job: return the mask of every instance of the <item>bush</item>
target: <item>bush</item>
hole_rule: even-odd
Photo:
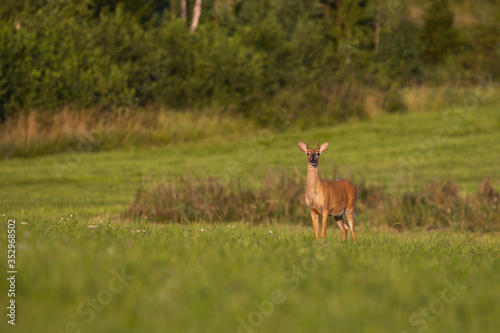
[[[310,215],[304,200],[305,177],[290,171],[275,172],[267,171],[265,180],[251,188],[244,188],[236,181],[227,182],[216,178],[193,179],[186,176],[172,183],[157,183],[146,178],[129,207],[125,215],[129,218],[147,217],[151,221],[166,223],[184,223],[200,221],[215,222],[229,222],[240,221],[258,223],[273,221],[296,223],[300,221],[309,224]],[[369,226],[408,229],[421,227],[432,228],[451,227],[457,229],[477,231],[495,231],[500,229],[500,209],[498,205],[498,192],[493,189],[487,178],[484,180],[477,195],[460,196],[458,185],[452,182],[436,179],[423,185],[421,190],[415,191],[389,193],[383,186],[367,186],[364,181],[356,182],[358,192],[357,213],[365,216]]]
[[[498,195],[486,178],[483,182],[477,195],[459,195],[459,186],[454,182],[436,179],[423,185],[421,190],[389,194],[379,187],[367,187],[363,182],[359,184],[358,191],[360,198],[361,207],[369,211],[370,224],[400,229],[410,229],[418,227],[435,228],[443,228],[448,227],[473,231],[498,231],[500,227],[500,210],[497,203]]]
[[[429,63],[439,63],[450,51],[456,51],[460,46],[460,39],[458,31],[453,26],[454,15],[449,6],[448,0],[437,0],[431,2],[431,3],[426,10],[424,20],[424,25],[421,37],[424,45],[422,57]]]
[[[394,89],[390,91],[389,91],[385,97],[382,106],[384,110],[390,113],[398,113],[405,112],[407,111],[407,107],[401,94],[399,90],[395,89]]]
[[[304,189],[303,184],[299,183],[296,177],[289,177],[289,173],[279,175],[269,172],[267,178],[260,184],[258,189],[242,188],[240,184],[233,181],[228,184],[223,180],[216,178],[192,179],[186,176],[172,183],[154,183],[149,179],[145,179],[135,198],[129,207],[126,216],[133,218],[146,217],[152,221],[171,223],[178,223],[202,221],[242,221],[258,223],[273,220],[288,221],[299,218],[305,219],[309,214],[305,212],[303,194]]]

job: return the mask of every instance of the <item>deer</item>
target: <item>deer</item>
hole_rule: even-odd
[[[308,162],[306,186],[305,191],[305,202],[310,211],[314,232],[314,237],[316,241],[318,240],[319,222],[319,215],[322,215],[321,239],[325,242],[326,236],[327,221],[329,216],[333,216],[342,232],[342,242],[346,242],[347,232],[349,230],[354,243],[356,243],[356,236],[354,226],[354,218],[356,215],[356,209],[357,191],[355,186],[349,181],[345,179],[339,179],[331,181],[327,181],[320,178],[318,169],[319,157],[329,146],[329,142],[324,142],[321,146],[319,139],[317,147],[313,149],[309,145],[309,138],[306,145],[302,141],[298,142],[299,149],[307,155]],[[347,218],[347,224],[345,221],[343,215]]]

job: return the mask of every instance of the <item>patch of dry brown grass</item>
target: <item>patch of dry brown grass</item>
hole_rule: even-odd
[[[57,112],[50,114],[35,110],[15,117],[8,118],[4,123],[0,124],[0,150],[4,158],[21,157],[32,157],[46,154],[61,153],[69,149],[78,150],[83,145],[91,144],[91,151],[107,150],[137,146],[151,146],[169,144],[175,142],[183,142],[207,138],[214,138],[222,135],[226,137],[239,134],[242,130],[248,131],[255,129],[254,123],[237,116],[227,116],[224,112],[217,110],[206,112],[191,111],[179,112],[164,109],[121,113],[117,112],[102,113],[97,110],[72,110],[68,108],[64,108]]]
[[[147,216],[149,220],[166,223],[182,223],[198,221],[219,222],[235,222],[242,221],[256,223],[273,221],[299,223],[309,223],[310,215],[304,200],[304,177],[297,172],[283,171],[281,172],[268,172],[266,178],[252,188],[243,188],[237,181],[226,185],[216,178],[196,179],[185,177],[171,183],[157,183],[145,178],[140,189],[131,203],[125,215],[129,218],[138,218]],[[422,189],[417,192],[413,191],[390,193],[382,186],[367,186],[364,181],[356,182],[358,190],[357,213],[362,215],[364,223],[370,226],[392,228],[403,230],[421,227],[432,228],[450,227],[463,230],[482,231],[494,231],[500,229],[500,210],[498,204],[499,194],[492,186],[488,178],[485,177],[477,193],[469,194],[464,196],[460,194],[458,185],[454,182],[437,179],[423,185]]]
[[[500,89],[493,83],[486,83],[485,85],[474,87],[466,87],[454,85],[441,86],[437,87],[427,86],[426,85],[414,87],[409,87],[401,89],[401,94],[403,101],[409,112],[425,112],[448,108],[455,105],[463,103],[465,99],[471,98],[485,105],[496,103],[500,100]]]
[[[298,181],[298,177],[294,177],[287,173],[278,174],[268,173],[267,177],[259,184],[258,189],[244,188],[237,182],[226,184],[220,179],[211,177],[202,179],[194,179],[186,176],[169,183],[156,183],[147,178],[143,180],[142,185],[127,211],[126,216],[131,218],[146,217],[150,220],[168,223],[178,223],[200,221],[228,221],[263,222],[273,220],[289,221],[293,218],[305,219],[310,214],[305,212],[303,194],[304,188],[302,183]]]
[[[498,204],[499,193],[491,186],[490,178],[484,178],[478,192],[461,195],[459,185],[449,180],[436,179],[423,185],[420,191],[397,192],[390,194],[383,188],[366,186],[363,182],[359,185],[360,207],[368,211],[369,224],[373,225],[390,227],[404,230],[418,227],[437,228],[450,227],[463,230],[478,231],[498,231],[500,227],[500,210]]]

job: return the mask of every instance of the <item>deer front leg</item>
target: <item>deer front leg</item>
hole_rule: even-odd
[[[323,212],[322,217],[322,224],[321,237],[324,242],[326,237],[326,232],[328,216],[329,216],[327,212]]]
[[[313,225],[313,228],[315,240],[319,239],[318,238],[318,233],[319,225],[318,214],[312,210],[311,211],[311,217]]]

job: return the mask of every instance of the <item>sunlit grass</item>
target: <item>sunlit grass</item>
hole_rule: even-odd
[[[362,332],[417,331],[426,324],[426,332],[441,332],[450,329],[456,332],[493,332],[499,323],[496,314],[500,309],[495,298],[499,291],[499,242],[497,236],[450,232],[418,232],[398,234],[371,231],[361,227],[356,245],[340,243],[340,231],[329,229],[326,244],[314,242],[311,228],[277,224],[254,226],[239,223],[172,225],[109,223],[69,217],[53,222],[37,220],[18,227],[18,275],[16,300],[19,314],[16,329],[21,332],[39,331],[61,332],[70,321],[84,331],[101,332],[134,332],[153,331],[191,332],[204,331],[243,332],[245,324],[256,331],[329,332],[333,330]],[[443,290],[449,302],[441,302],[432,321],[419,314],[421,308],[428,308],[442,298]],[[115,279],[117,274],[127,276],[124,284]],[[450,290],[449,283],[460,287],[456,295]],[[85,302],[95,299],[96,310]]]
[[[254,225],[229,221],[212,224],[199,223],[166,225],[149,223],[144,215],[133,221],[122,217],[145,177],[153,182],[170,182],[181,177],[203,178],[210,176],[237,183],[246,188],[258,188],[266,176],[286,169],[305,181],[306,159],[296,146],[298,140],[330,141],[330,148],[321,156],[320,171],[325,178],[333,178],[335,165],[338,177],[348,177],[355,183],[376,186],[398,178],[397,187],[406,191],[416,190],[435,178],[449,179],[458,184],[461,195],[476,191],[485,176],[490,176],[494,187],[498,188],[499,117],[497,107],[483,107],[460,118],[444,118],[447,112],[383,116],[369,122],[355,122],[327,128],[280,132],[278,128],[243,130],[229,140],[214,137],[158,147],[86,154],[70,153],[27,159],[3,160],[0,165],[0,241],[6,244],[6,220],[13,217],[17,222],[17,332],[62,332],[66,331],[109,332],[247,332],[324,332],[339,331],[380,332],[494,332],[499,325],[499,235],[493,232],[483,234],[446,230],[394,233],[388,228],[372,228],[361,211],[357,225],[358,244],[341,244],[339,228],[329,225],[326,245],[314,242],[309,219]],[[434,140],[435,145],[427,151],[422,147],[424,156],[409,172],[401,174],[401,160],[408,161],[424,140]],[[420,311],[437,305],[428,320]],[[123,273],[130,278],[120,285],[116,276]],[[448,284],[461,286],[455,295]],[[442,128],[439,140],[432,133]],[[6,331],[6,320],[0,324],[0,330]],[[92,299],[100,300],[92,309]],[[5,278],[1,289],[7,290]]]
[[[225,180],[238,180],[244,186],[254,186],[264,179],[269,170],[276,172],[284,168],[303,173],[305,182],[306,161],[296,144],[300,139],[330,141],[330,147],[321,157],[320,172],[323,177],[333,177],[334,164],[337,166],[337,177],[348,177],[354,182],[364,179],[368,185],[383,184],[406,190],[417,189],[424,183],[436,178],[449,179],[459,184],[461,194],[476,191],[484,177],[491,177],[494,188],[499,188],[498,168],[500,145],[500,120],[497,107],[491,106],[478,109],[462,118],[444,112],[385,116],[372,121],[340,125],[328,128],[280,132],[272,127],[240,134],[232,140],[200,141],[148,149],[82,154],[75,152],[29,159],[3,160],[0,165],[0,198],[4,211],[15,216],[64,216],[72,214],[82,217],[111,216],[125,211],[140,185],[143,177],[149,177],[153,180],[168,181],[184,176],[199,177],[214,176]]]
[[[229,117],[225,113],[215,108],[198,111],[186,110],[182,112],[169,110],[162,108],[123,113],[118,112],[110,113],[102,113],[98,109],[90,110],[73,110],[64,108],[51,114],[44,113],[36,110],[11,118],[0,124],[0,153],[3,159],[18,157],[32,157],[62,153],[72,153],[77,154],[120,149],[129,149],[135,147],[151,147],[162,146],[174,143],[182,144],[188,142],[204,140],[218,141],[223,138],[230,139],[243,131],[255,130],[255,123],[233,115]]]

